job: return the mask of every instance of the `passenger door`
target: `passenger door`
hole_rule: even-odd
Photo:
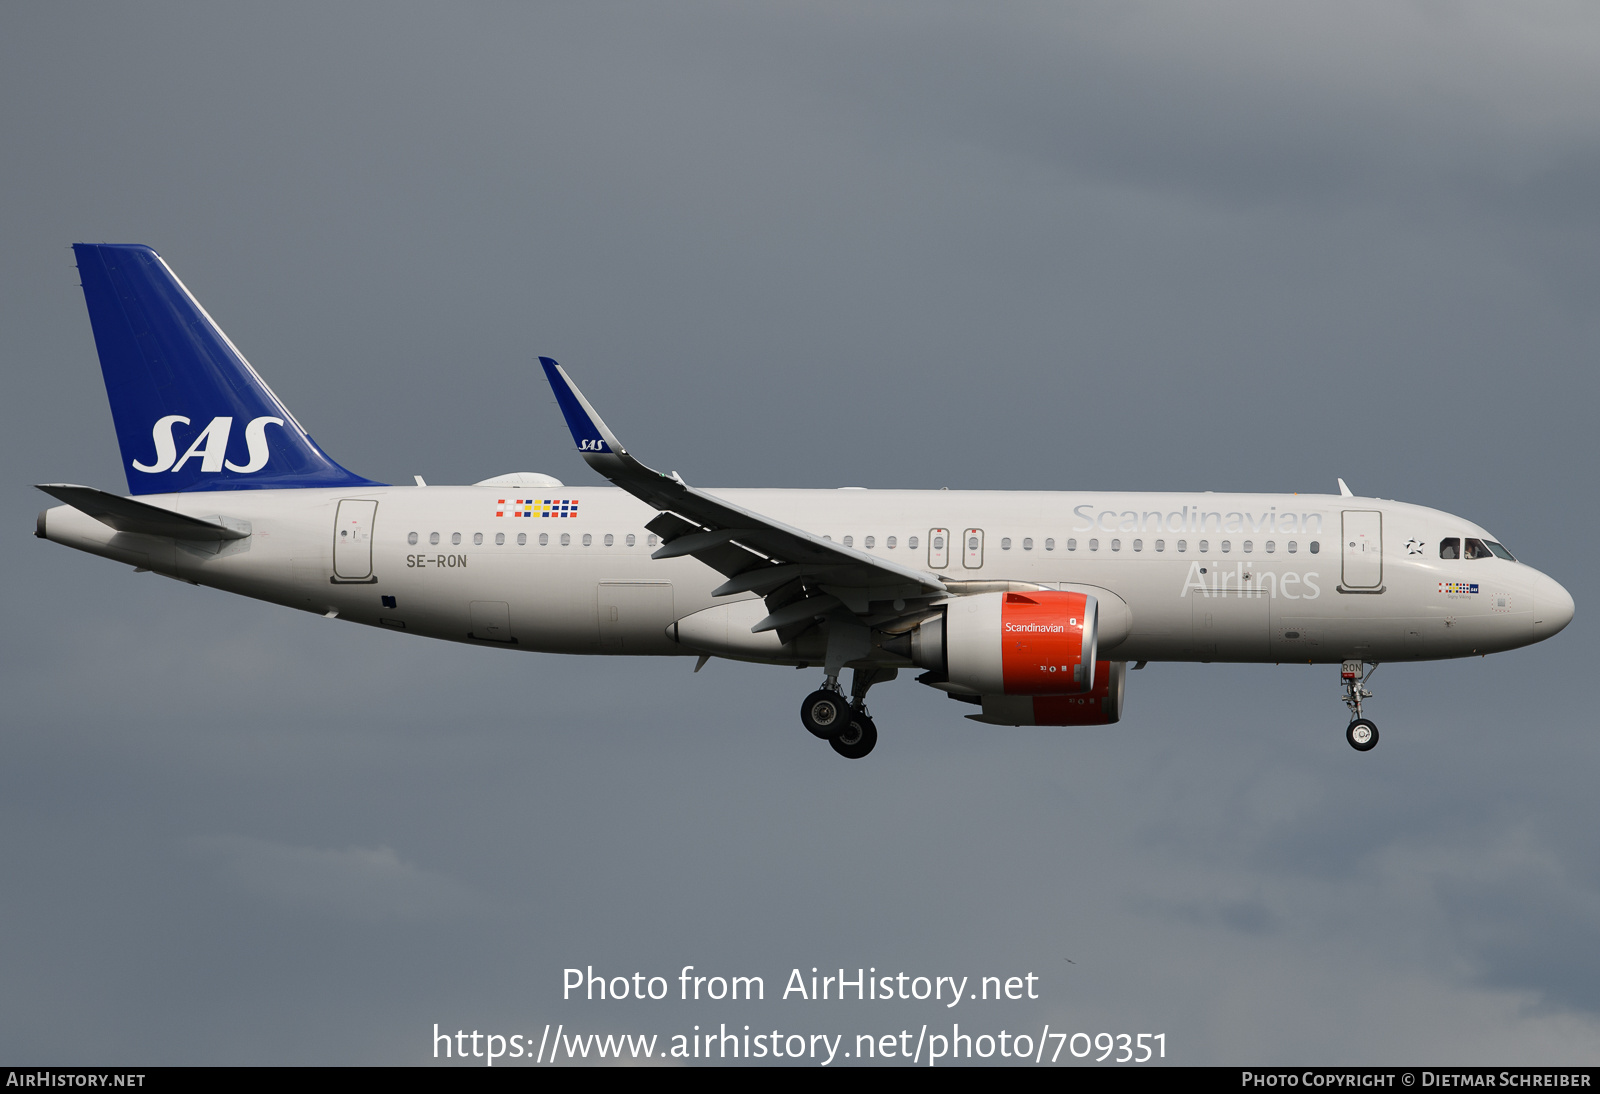
[[[1342,589],[1381,592],[1382,578],[1382,513],[1377,511],[1344,511],[1342,515]]]
[[[333,556],[333,582],[338,583],[375,583],[372,559],[372,537],[378,501],[362,499],[345,499],[340,501],[337,509]]]

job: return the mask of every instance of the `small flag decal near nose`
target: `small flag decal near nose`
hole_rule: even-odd
[[[496,517],[523,517],[564,518],[577,516],[579,501],[574,499],[498,499]]]

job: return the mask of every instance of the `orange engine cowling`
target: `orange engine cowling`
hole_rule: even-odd
[[[983,694],[982,699],[983,713],[968,716],[973,720],[991,724],[1014,726],[1084,726],[1113,724],[1121,719],[1127,663],[1101,661],[1096,666],[1094,687],[1088,693],[1041,695],[1005,695]]]
[[[1093,595],[1071,591],[1031,590],[1024,592],[996,592],[960,597],[945,604],[943,617],[921,624],[910,638],[913,662],[943,675],[953,689],[966,694],[1027,696],[1088,693],[1094,689],[1098,625],[1098,601]]]
[[[1074,592],[1039,591],[1003,594],[1001,609],[1001,653],[1004,693],[1012,695],[1058,694],[1092,689],[1094,685],[1097,604],[1092,596]]]

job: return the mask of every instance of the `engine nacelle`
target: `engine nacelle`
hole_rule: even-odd
[[[1116,723],[1121,717],[1126,675],[1126,662],[1098,662],[1095,687],[1088,694],[1018,696],[985,694],[982,698],[983,713],[967,716],[973,720],[989,724],[1012,726],[1090,726]]]
[[[950,690],[975,695],[1006,695],[1019,696],[1081,694],[1094,690],[1098,625],[1098,602],[1094,596],[1079,592],[1032,590],[969,595],[945,603],[943,616],[923,622],[910,634],[912,663],[946,677]]]

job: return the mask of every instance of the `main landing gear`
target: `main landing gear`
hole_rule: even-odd
[[[878,736],[875,724],[863,707],[853,707],[851,711],[846,728],[841,734],[830,739],[829,743],[835,752],[848,759],[861,759],[870,753],[876,745]]]
[[[1378,666],[1375,662],[1368,668],[1363,660],[1347,660],[1342,663],[1341,676],[1345,694],[1343,700],[1350,709],[1352,717],[1346,732],[1347,742],[1356,750],[1365,752],[1375,747],[1379,739],[1378,729],[1374,723],[1363,716],[1362,704],[1365,699],[1372,698],[1373,694],[1365,685]]]
[[[854,669],[850,700],[845,698],[835,676],[827,677],[822,688],[805,697],[801,710],[801,719],[806,729],[816,737],[827,740],[835,752],[848,759],[860,759],[868,755],[876,745],[878,737],[877,729],[865,706],[865,694],[873,684],[894,678],[898,674],[896,669]]]
[[[833,681],[833,688],[825,687],[807,696],[802,704],[801,719],[806,729],[816,737],[830,740],[845,731],[850,708],[848,703]]]

